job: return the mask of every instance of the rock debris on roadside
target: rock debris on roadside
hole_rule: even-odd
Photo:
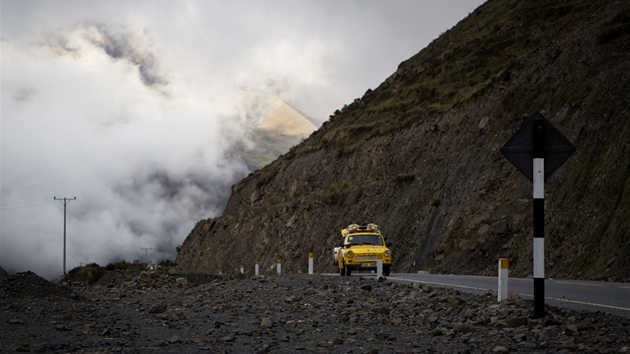
[[[531,302],[516,298],[497,303],[495,295],[472,295],[449,289],[433,288],[425,285],[381,282],[365,277],[289,276],[276,277],[234,278],[194,274],[182,275],[143,272],[111,274],[95,286],[85,286],[79,283],[63,284],[49,282],[29,271],[0,280],[0,352],[64,352],[88,353],[109,352],[134,353],[182,353],[199,352],[222,353],[433,353],[485,353],[518,352],[561,353],[582,352],[607,353],[630,352],[630,319],[594,312],[548,307],[546,318],[531,319]]]

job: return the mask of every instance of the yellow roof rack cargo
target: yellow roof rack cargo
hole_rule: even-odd
[[[366,225],[351,224],[345,229],[341,230],[342,237],[345,237],[346,233],[368,232],[380,233],[380,231],[378,227],[379,226],[374,223],[370,223]]]

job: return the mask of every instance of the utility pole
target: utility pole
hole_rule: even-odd
[[[148,250],[152,250],[152,248],[143,248],[141,247],[140,249],[145,251],[145,265],[146,263],[148,267],[147,254]]]
[[[76,200],[76,197],[72,198],[73,199],[67,198],[58,198],[54,197],[54,200],[58,200],[61,201],[64,206],[64,229],[63,236],[64,234],[63,255],[63,272],[64,276],[67,275],[66,270],[66,207],[68,203],[72,200]]]

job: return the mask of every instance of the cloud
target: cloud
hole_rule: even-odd
[[[27,101],[36,94],[35,89],[30,87],[25,87],[17,89],[16,90],[14,94],[13,97],[16,100],[14,101],[23,102]]]
[[[136,53],[144,53],[143,58],[157,56],[141,47],[111,56],[85,32],[93,31],[94,27],[75,28],[66,34],[64,45],[24,45],[9,43],[3,45],[3,65],[10,64],[11,69],[3,76],[2,201],[27,201],[50,195],[51,204],[41,207],[2,210],[2,266],[13,271],[30,269],[50,278],[60,274],[60,238],[63,209],[52,197],[77,197],[77,201],[68,203],[68,267],[91,262],[105,263],[121,259],[138,259],[141,247],[152,247],[152,260],[174,257],[175,249],[198,220],[220,214],[229,195],[230,186],[249,172],[243,161],[229,159],[224,155],[233,145],[246,141],[247,121],[234,119],[236,112],[231,105],[233,93],[227,84],[223,93],[206,96],[211,90],[191,91],[186,83],[174,82],[164,86],[174,95],[164,95],[140,75],[141,61]],[[154,70],[155,77],[165,77],[160,71]]]
[[[130,35],[122,33],[117,33],[110,31],[106,25],[102,24],[94,25],[88,27],[89,40],[96,45],[104,50],[107,55],[116,60],[121,59],[127,60],[137,67],[142,83],[150,87],[163,86],[168,84],[168,80],[160,73],[154,54],[144,48],[143,43],[136,43]]]
[[[120,25],[109,25],[101,23],[95,24],[83,24],[64,31],[60,33],[49,33],[46,42],[50,50],[60,55],[68,55],[78,60],[81,56],[99,55],[93,52],[95,48],[100,48],[113,62],[124,61],[136,69],[141,83],[150,88],[166,93],[163,89],[167,86],[169,82],[165,73],[161,72],[158,61],[152,50],[149,36],[146,31],[141,29],[134,31]]]
[[[252,60],[254,65],[239,73],[236,79],[244,89],[272,93],[287,101],[292,101],[301,93],[309,88],[320,87],[328,87],[330,83],[329,74],[326,69],[326,52],[323,43],[316,40],[299,45],[290,41],[283,41],[271,43],[264,43],[252,49]]]

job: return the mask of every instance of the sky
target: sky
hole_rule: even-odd
[[[11,274],[29,270],[49,279],[59,279],[63,271],[64,204],[53,198],[75,198],[66,204],[67,269],[94,262],[102,265],[118,261],[175,259],[176,251],[197,221],[222,215],[232,185],[250,173],[242,159],[231,159],[227,153],[236,143],[251,147],[247,134],[251,121],[265,112],[243,102],[239,89],[276,95],[320,126],[333,112],[381,84],[402,63],[484,3],[480,0],[368,0],[240,1],[120,0],[96,1],[0,0],[0,265]]]

